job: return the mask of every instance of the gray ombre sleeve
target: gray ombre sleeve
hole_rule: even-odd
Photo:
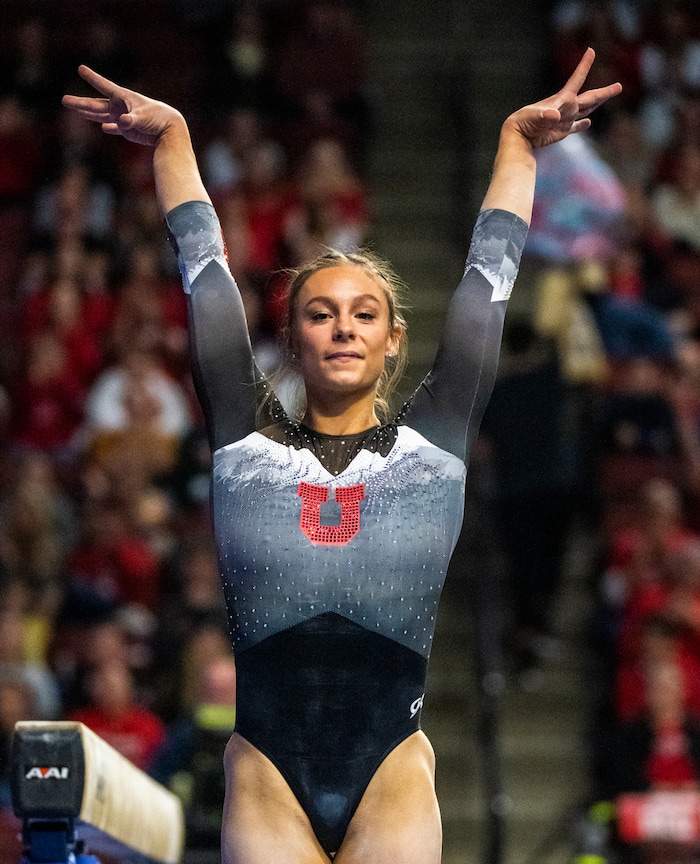
[[[236,284],[229,270],[224,243],[218,219],[211,203],[192,201],[179,205],[167,214],[166,220],[176,251],[184,289],[188,297],[190,342],[195,386],[205,417],[213,451],[244,437],[255,430],[256,402],[255,382],[256,372],[243,304]]]
[[[527,233],[527,224],[519,217],[503,210],[486,210],[479,214],[474,230],[464,275],[449,305],[446,322],[433,368],[416,390],[403,417],[405,423],[418,431],[434,444],[466,461],[468,453],[476,435],[493,387],[497,370],[506,306],[516,278]]]

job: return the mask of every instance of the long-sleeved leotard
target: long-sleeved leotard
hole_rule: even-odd
[[[167,214],[189,300],[195,380],[207,421],[213,453],[213,517],[238,675],[236,731],[273,761],[301,803],[322,846],[329,854],[337,850],[368,783],[385,756],[418,727],[439,596],[462,521],[467,455],[491,391],[497,368],[504,314],[526,236],[526,224],[515,215],[494,209],[479,214],[465,272],[448,310],[446,326],[434,367],[393,424],[344,438],[318,435],[282,416],[271,428],[255,430],[260,377],[255,367],[240,297],[227,267],[219,226],[211,205],[190,201]],[[328,470],[322,456],[339,448],[349,451],[339,473]]]

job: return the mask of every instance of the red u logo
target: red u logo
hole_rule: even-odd
[[[360,501],[365,499],[364,484],[335,488],[334,500],[341,505],[341,520],[339,525],[322,525],[320,521],[321,505],[329,500],[329,487],[300,482],[297,494],[303,500],[299,527],[312,543],[319,545],[346,545],[360,530]]]

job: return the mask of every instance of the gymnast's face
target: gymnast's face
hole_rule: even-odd
[[[388,302],[384,289],[360,267],[353,264],[342,264],[319,270],[312,274],[299,291],[294,304],[292,345],[299,371],[305,383],[308,398],[355,394],[358,399],[374,394],[387,357],[397,353],[401,331],[391,329]]]

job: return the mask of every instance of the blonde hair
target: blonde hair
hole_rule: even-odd
[[[299,268],[287,271],[289,276],[285,301],[285,321],[281,331],[282,353],[280,365],[272,379],[278,380],[287,379],[294,370],[293,352],[294,321],[296,300],[301,290],[311,276],[324,269],[349,265],[358,267],[382,289],[387,301],[389,313],[389,330],[399,334],[396,354],[387,356],[382,373],[377,383],[375,410],[381,423],[389,422],[391,415],[391,397],[407,366],[408,358],[406,311],[407,287],[388,262],[369,250],[346,252],[330,248]],[[296,410],[301,411],[302,406],[298,406]]]

